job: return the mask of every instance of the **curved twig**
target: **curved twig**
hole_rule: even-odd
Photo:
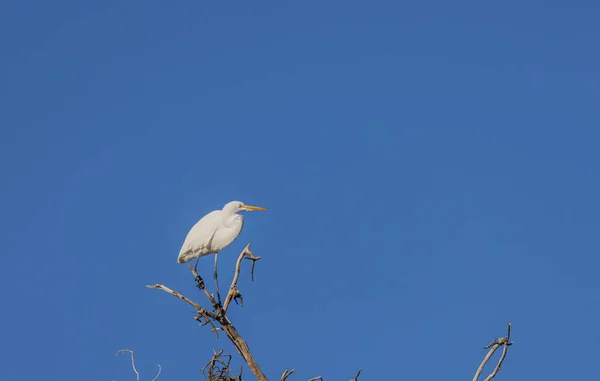
[[[160,375],[162,370],[162,368],[160,364],[157,364],[157,365],[159,369],[157,374],[152,380],[152,381],[156,381]]]
[[[132,367],[136,375],[136,381],[139,381],[140,379],[140,375],[135,366],[134,355],[134,351],[127,349],[121,349],[116,352],[115,356],[120,355],[118,354],[130,353],[131,357],[131,359]]]

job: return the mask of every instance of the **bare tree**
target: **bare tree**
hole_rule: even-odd
[[[201,326],[210,326],[218,339],[220,332],[224,332],[257,380],[262,381],[268,380],[254,358],[247,343],[241,336],[227,315],[228,309],[232,301],[243,303],[242,295],[238,287],[238,282],[243,260],[247,259],[252,262],[251,271],[252,282],[254,278],[254,269],[256,262],[262,258],[254,255],[249,244],[243,249],[236,262],[234,275],[223,304],[220,303],[220,298],[215,299],[215,296],[208,291],[204,281],[193,267],[188,265],[198,288],[203,292],[211,306],[211,310],[203,307],[180,293],[161,284],[149,285],[145,287],[162,290],[184,301],[194,307],[196,311],[195,320],[199,321]],[[213,355],[208,363],[201,369],[206,381],[242,381],[242,366],[237,373],[232,370],[230,365],[232,356],[213,349]],[[478,381],[485,366],[499,348],[503,347],[502,353],[496,366],[490,375],[486,377],[484,381],[489,381],[497,375],[506,356],[509,347],[513,344],[510,340],[510,323],[508,323],[508,336],[495,339],[483,349],[490,349],[476,371],[473,381]],[[280,377],[280,381],[285,381],[294,373],[295,369],[285,370]],[[139,374],[135,367],[133,351],[127,350],[120,350],[117,354],[127,352],[131,354],[133,369],[139,381]],[[358,370],[352,381],[358,381],[362,370]],[[320,375],[307,381],[323,380]],[[159,364],[159,371],[153,381],[159,377],[161,368]],[[217,282],[217,277],[215,273],[215,282]]]

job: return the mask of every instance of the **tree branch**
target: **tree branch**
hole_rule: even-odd
[[[295,369],[290,369],[292,370],[285,370],[282,375],[280,379],[280,381],[285,381],[289,376],[295,372]]]
[[[503,350],[500,358],[495,368],[491,374],[485,379],[485,381],[489,381],[493,378],[494,378],[501,368],[501,366],[506,356],[508,349],[509,346],[513,344],[510,340],[511,328],[511,323],[507,323],[507,335],[504,339],[502,344],[503,346]],[[501,342],[500,338],[498,341]]]
[[[120,354],[128,353],[131,355],[131,359],[132,367],[136,375],[136,381],[139,381],[140,379],[140,375],[135,366],[134,353],[134,351],[127,349],[122,349],[118,351],[117,351],[115,355],[116,356]]]
[[[213,313],[210,312],[196,303],[192,301],[188,298],[177,292],[163,285],[159,284],[153,285],[147,285],[146,288],[158,289],[162,290],[186,302],[191,305],[198,310],[198,312],[209,317],[213,319],[217,319],[217,316]]]
[[[132,367],[136,375],[136,381],[140,381],[140,375],[136,368],[135,364],[134,355],[134,351],[127,349],[122,349],[118,351],[117,351],[115,355],[116,356],[120,354],[128,353],[131,355],[131,359]],[[154,378],[153,377],[152,381],[156,381],[159,377],[161,373],[162,369],[161,365],[157,364],[158,368],[159,368],[158,372]]]
[[[355,377],[351,380],[349,381],[358,381],[359,375],[360,377],[361,370],[358,370],[358,371]]]
[[[509,346],[513,344],[510,340],[511,323],[507,323],[507,336],[499,338],[494,340],[483,349],[487,349],[490,348],[488,352],[482,361],[477,370],[473,379],[473,381],[477,381],[481,374],[485,366],[490,359],[499,347],[504,346],[503,351],[498,363],[493,372],[483,381],[489,381],[496,376],[496,375],[501,368],[501,366],[506,356]]]
[[[157,374],[152,380],[152,381],[156,381],[160,375],[162,370],[162,368],[160,364],[157,364],[157,365],[159,369]]]
[[[207,381],[242,381],[241,373],[242,371],[240,368],[240,372],[237,376],[230,368],[230,364],[232,357],[230,354],[223,354],[223,350],[217,352],[213,347],[213,355],[210,361],[202,368],[202,372],[204,376]],[[227,359],[226,361],[222,360],[222,357]]]
[[[215,334],[217,339],[219,338],[218,331],[223,329],[221,329],[216,327],[213,322],[213,318],[212,318],[204,312],[206,311],[198,311],[198,314],[194,319],[200,322],[199,326],[203,326],[208,324],[212,327],[211,332],[212,330]],[[216,319],[216,314],[214,318]]]
[[[221,322],[223,330],[234,345],[252,372],[259,381],[268,381],[266,377],[262,372],[256,361],[253,356],[245,340],[242,338],[226,316],[223,316]]]
[[[262,258],[260,257],[256,257],[250,249],[250,242],[243,250],[237,259],[234,276],[227,295],[222,309],[226,312],[229,305],[232,299],[242,296],[237,288],[237,283],[239,278],[242,260],[247,256],[247,258],[253,261],[252,270],[253,275],[254,263]]]
[[[151,288],[160,289],[177,297],[191,305],[197,310],[198,314],[195,318],[196,320],[207,319],[202,325],[211,324],[215,332],[220,330],[224,331],[252,372],[259,381],[267,381],[266,377],[262,372],[251,352],[246,342],[240,335],[226,315],[226,309],[217,303],[213,295],[209,293],[205,286],[204,281],[193,267],[188,265],[197,283],[197,287],[201,289],[213,307],[215,312],[210,312],[194,302],[177,292],[163,285],[159,284],[146,287]],[[239,256],[236,266],[236,272],[231,286],[227,296],[226,304],[228,305],[233,297],[240,296],[237,289],[237,284],[242,259],[247,256],[254,262],[262,258],[254,256],[250,249],[248,244]],[[210,320],[211,319],[219,323],[221,327],[217,328]]]

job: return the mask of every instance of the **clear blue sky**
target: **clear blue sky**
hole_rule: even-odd
[[[144,288],[146,284],[163,283],[203,303],[186,267],[175,262],[187,230],[204,214],[234,199],[269,208],[268,212],[248,214],[243,234],[220,256],[221,280],[228,282],[236,256],[248,241],[262,258],[253,284],[245,272],[241,284],[246,306],[232,309],[231,316],[267,375],[276,380],[285,368],[297,368],[293,381],[322,375],[329,380],[349,380],[360,367],[364,380],[470,379],[485,352],[481,349],[511,321],[515,343],[498,380],[561,380],[590,378],[600,353],[599,203],[600,75],[600,4],[596,1],[275,1],[263,2],[151,1],[53,2],[7,0],[0,7],[1,70],[0,103],[0,219],[2,307],[1,380],[135,380],[127,359],[113,356],[119,348],[135,349],[143,379],[151,380],[157,362],[163,366],[163,381],[197,378],[213,347],[234,351],[224,338],[217,341],[205,327],[197,327],[190,307],[165,293]],[[201,261],[201,273],[209,276],[213,258]]]

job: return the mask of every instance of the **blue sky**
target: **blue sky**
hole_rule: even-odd
[[[349,380],[360,367],[364,379],[470,379],[484,353],[482,347],[512,322],[515,343],[497,380],[553,380],[590,378],[599,354],[600,288],[598,252],[600,101],[599,4],[594,1],[421,1],[341,1],[251,2],[155,1],[52,2],[8,0],[0,5],[1,72],[0,213],[2,312],[1,379],[135,380],[127,359],[113,357],[118,348],[135,349],[142,379],[151,380],[157,362],[163,366],[162,380],[197,378],[213,347],[234,352],[228,342],[195,325],[190,307],[168,295],[144,286],[161,282],[203,303],[186,267],[175,262],[187,230],[203,215],[233,199],[270,208],[267,212],[248,214],[243,234],[220,257],[221,280],[226,284],[239,251],[251,240],[255,254],[263,256],[252,284],[245,272],[240,283],[246,305],[232,308],[231,317],[266,374],[276,380],[285,369],[297,368],[293,381],[321,375],[328,380]],[[213,259],[202,260],[201,273],[209,275]]]

